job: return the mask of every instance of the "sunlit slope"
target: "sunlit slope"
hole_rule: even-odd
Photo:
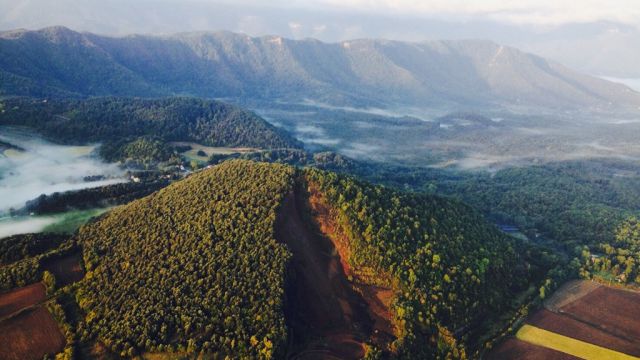
[[[306,228],[315,215],[303,201],[322,202],[328,224],[332,224],[339,238],[332,238],[339,250],[317,255],[334,258],[332,264],[348,264],[348,276],[343,278],[345,292],[367,289],[384,293],[385,301],[374,310],[369,298],[362,304],[389,318],[390,338],[377,342],[382,352],[406,358],[427,358],[436,356],[473,357],[507,325],[508,318],[528,299],[530,284],[541,287],[548,270],[555,266],[553,258],[528,248],[501,233],[467,205],[439,197],[394,191],[330,172],[296,169],[289,166],[234,160],[194,174],[147,197],[113,210],[98,220],[81,228],[76,238],[82,248],[87,273],[76,298],[85,315],[80,332],[98,338],[110,351],[126,356],[147,352],[232,354],[239,357],[282,356],[300,341],[300,336],[288,338],[291,312],[286,312],[285,291],[295,284],[289,280],[302,277],[305,266],[295,267],[287,260],[306,261],[295,256],[305,252],[290,251],[301,238],[277,238],[276,218],[284,229],[294,216],[298,221],[291,226]],[[282,210],[285,198],[291,200],[294,193],[300,203]],[[361,344],[375,343],[376,333],[365,334]],[[307,305],[295,303],[297,310]],[[315,260],[314,253],[304,255]]]
[[[292,183],[293,168],[246,162],[228,162],[211,170],[198,173],[155,194],[114,210],[97,222],[83,227],[77,237],[83,249],[87,275],[78,296],[80,306],[85,310],[87,331],[98,336],[110,350],[127,355],[145,351],[200,351],[256,357],[260,354],[274,354],[282,348],[286,335],[283,308],[285,266],[290,253],[273,238],[276,210]]]
[[[505,326],[512,311],[527,300],[526,291],[530,285],[542,283],[547,271],[555,266],[553,256],[536,252],[501,233],[478,213],[462,203],[430,195],[400,192],[331,173],[310,169],[305,172],[310,192],[319,192],[332,209],[331,213],[338,229],[336,239],[342,239],[342,253],[360,281],[393,290],[394,296],[391,307],[397,339],[391,347],[403,356],[410,358],[473,358]]]

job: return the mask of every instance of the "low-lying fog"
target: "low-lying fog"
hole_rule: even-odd
[[[117,165],[104,163],[93,152],[96,146],[67,146],[54,144],[45,140],[28,130],[12,127],[0,127],[0,142],[8,143],[18,148],[8,148],[0,143],[0,215],[7,213],[10,208],[22,208],[26,201],[33,199],[42,194],[48,194],[84,188],[101,186],[125,181],[124,173]],[[98,181],[85,181],[85,176],[104,176]]]
[[[476,110],[469,112],[460,112],[452,110],[438,114],[428,110],[422,113],[415,109],[397,110],[391,117],[389,113],[378,111],[372,112],[325,106],[319,106],[316,102],[308,104],[270,109],[262,108],[259,112],[275,124],[288,130],[311,150],[332,150],[356,159],[389,162],[398,162],[410,165],[459,168],[465,170],[487,170],[491,171],[510,166],[526,166],[550,162],[586,159],[611,158],[640,161],[640,145],[637,138],[640,133],[640,112],[609,115],[596,114],[573,111],[540,112],[535,109],[521,109],[517,112],[504,110]]]
[[[38,232],[42,232],[46,227],[55,224],[59,219],[53,216],[34,216],[30,217],[24,216],[13,217],[0,218],[0,239],[13,235]]]

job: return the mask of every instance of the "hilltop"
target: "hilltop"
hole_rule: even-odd
[[[151,195],[118,208],[80,229],[73,242],[82,249],[85,278],[80,282],[75,296],[81,316],[76,330],[83,342],[97,341],[109,351],[126,356],[148,352],[237,354],[254,358],[260,356],[281,358],[286,354],[321,354],[341,358],[379,355],[409,358],[450,355],[460,359],[482,351],[486,344],[491,344],[518,311],[536,296],[529,284],[550,285],[547,271],[555,265],[553,258],[502,234],[467,205],[433,196],[400,192],[324,171],[240,160],[232,160],[194,174]]]
[[[266,149],[289,148],[301,148],[301,144],[284,131],[273,126],[254,113],[220,101],[180,97],[152,99],[104,97],[79,100],[12,98],[1,100],[0,125],[26,126],[36,130],[48,138],[60,143],[73,144],[102,143],[101,154],[109,161],[133,156],[164,160],[172,155],[166,143],[174,141],[188,141],[210,146],[242,147]]]

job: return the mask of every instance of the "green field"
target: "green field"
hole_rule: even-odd
[[[65,233],[73,233],[81,226],[87,222],[92,218],[101,215],[112,208],[94,208],[96,209],[80,210],[74,210],[57,215],[55,216],[60,220],[50,225],[46,226],[43,230],[43,232]]]
[[[213,147],[201,145],[196,143],[188,142],[172,142],[171,145],[178,146],[189,146],[192,148],[185,152],[181,153],[185,160],[190,161],[195,160],[200,164],[208,162],[210,156],[214,155],[227,155],[239,153],[246,153],[256,151],[256,149],[250,148],[241,148],[219,147]],[[199,156],[197,153],[202,150],[207,156]]]

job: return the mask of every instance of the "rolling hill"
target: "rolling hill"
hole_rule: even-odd
[[[233,159],[195,174],[142,199],[116,209],[80,229],[73,242],[82,248],[86,274],[75,295],[82,317],[76,328],[83,341],[96,340],[110,351],[128,357],[141,353],[214,354],[254,358],[319,356],[332,359],[395,354],[401,358],[445,357],[464,358],[483,350],[509,323],[508,319],[536,295],[528,284],[542,284],[554,262],[499,232],[465,204],[432,196],[399,192],[324,171]]]
[[[154,99],[118,98],[107,97],[82,100],[62,100],[56,99],[44,100],[28,98],[13,98],[0,100],[0,125],[24,126],[32,128],[55,141],[74,144],[103,143],[101,151],[108,160],[114,160],[129,155],[133,152],[146,157],[169,157],[171,152],[164,148],[164,143],[171,141],[190,141],[211,146],[244,147],[268,149],[279,148],[300,148],[301,144],[284,131],[273,126],[257,115],[239,107],[218,101],[179,97]]]
[[[551,61],[487,41],[434,41],[414,43],[382,40],[356,40],[337,43],[324,43],[313,39],[293,40],[271,36],[255,38],[228,32],[202,33],[185,33],[166,36],[142,36],[110,37],[87,33],[79,33],[60,26],[34,31],[17,30],[0,33],[0,92],[7,95],[66,96],[151,96],[183,94],[199,96],[294,102],[310,100],[337,105],[362,106],[432,106],[459,105],[476,106],[515,105],[554,108],[637,109],[640,104],[640,94],[624,86],[581,74]]]

